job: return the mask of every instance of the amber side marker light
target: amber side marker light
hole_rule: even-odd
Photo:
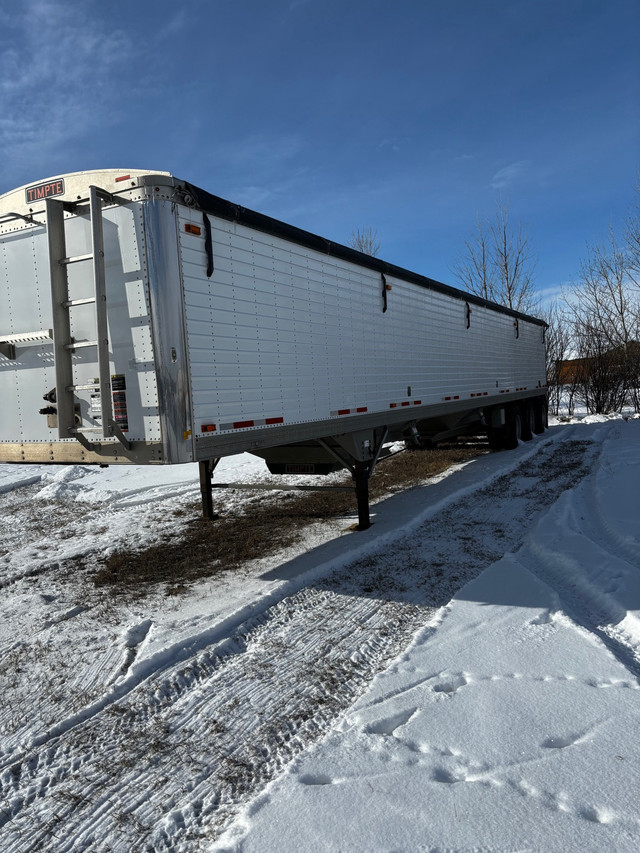
[[[190,223],[186,223],[184,227],[185,232],[199,236],[201,233],[201,228],[198,226]]]

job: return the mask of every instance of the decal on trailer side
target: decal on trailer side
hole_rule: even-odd
[[[26,203],[33,203],[47,198],[64,194],[65,190],[65,186],[64,179],[56,179],[58,180],[42,183],[25,189]]]

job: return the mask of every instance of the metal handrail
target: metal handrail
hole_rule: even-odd
[[[31,223],[35,223],[35,220],[33,218],[33,214],[25,215],[15,212],[8,212],[5,214],[0,215],[0,223],[12,221],[16,219],[21,219],[26,222]]]

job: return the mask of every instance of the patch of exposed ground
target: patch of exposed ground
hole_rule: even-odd
[[[237,515],[209,522],[198,517],[200,506],[194,502],[185,511],[194,518],[177,537],[162,539],[143,549],[118,550],[105,559],[94,575],[94,584],[108,587],[115,593],[129,593],[137,588],[141,593],[151,585],[164,584],[169,595],[180,593],[193,581],[227,570],[234,569],[252,560],[271,555],[300,541],[306,528],[310,523],[354,515],[355,497],[353,489],[299,493],[295,492],[261,493],[260,497],[248,502]],[[409,488],[443,472],[452,466],[469,460],[487,451],[486,442],[481,439],[467,439],[440,445],[435,449],[402,452],[382,461],[376,469],[370,481],[371,501],[379,500],[393,492]],[[350,479],[346,475],[342,485],[350,485]]]

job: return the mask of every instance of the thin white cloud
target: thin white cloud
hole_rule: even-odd
[[[397,153],[408,145],[411,139],[407,137],[388,137],[382,139],[377,146],[379,150],[384,151],[390,150]]]
[[[491,180],[490,185],[492,189],[502,190],[507,188],[517,182],[519,182],[529,174],[531,167],[530,161],[522,160],[511,164],[502,168],[495,174]]]
[[[294,158],[302,149],[302,139],[296,134],[287,134],[277,135],[255,133],[228,143],[217,145],[210,149],[212,163],[224,163],[227,170],[231,171],[235,168],[267,175],[274,168],[278,167]]]
[[[536,288],[536,294],[539,300],[541,309],[546,309],[550,307],[552,303],[566,296],[571,287],[572,282],[566,282],[562,283],[558,283]]]
[[[16,186],[16,176],[29,169],[32,178],[39,177],[39,167],[47,171],[64,162],[70,147],[97,128],[109,129],[117,123],[132,105],[123,98],[123,92],[131,92],[130,79],[131,56],[139,60],[145,49],[127,32],[118,26],[106,27],[104,19],[79,0],[25,0],[14,5],[10,16],[3,13],[1,23],[5,24],[0,35],[0,149],[3,155],[0,164],[0,184]],[[136,78],[137,91],[150,85],[151,69],[149,65],[148,80]]]
[[[251,186],[238,187],[234,195],[233,201],[245,207],[257,210],[265,209],[270,203],[273,198],[274,194],[270,188],[263,186]]]
[[[34,158],[37,148],[40,153],[58,145],[81,130],[87,122],[92,121],[103,102],[98,90],[103,89],[94,73],[108,74],[121,50],[128,46],[124,34],[116,32],[105,38],[103,33],[95,32],[82,18],[74,4],[58,4],[40,1],[16,5],[12,23],[12,47],[3,50],[0,56],[0,96],[2,100],[2,120],[0,124],[0,145],[3,151],[3,171],[11,169],[15,162]]]
[[[192,24],[192,17],[187,9],[179,9],[171,18],[169,18],[157,33],[157,38],[163,40],[167,38],[171,38],[185,30]]]

